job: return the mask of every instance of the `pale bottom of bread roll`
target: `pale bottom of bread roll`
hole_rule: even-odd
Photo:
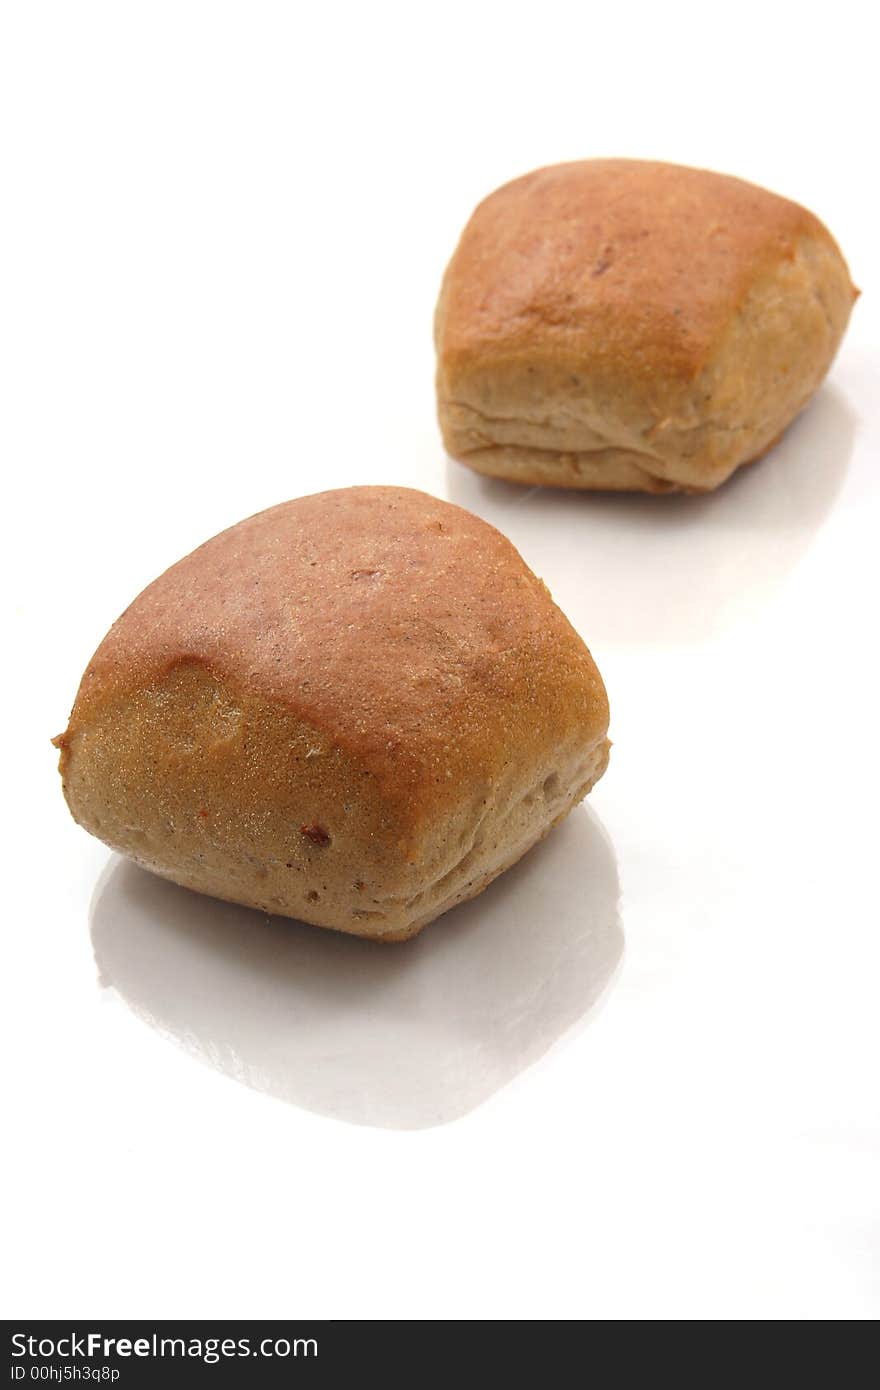
[[[593,490],[628,491],[662,493],[681,491],[680,485],[651,472],[645,456],[628,450],[611,448],[584,452],[561,452],[509,445],[490,445],[461,455],[458,460],[481,474],[527,485]]]
[[[145,868],[190,889],[265,912],[293,917],[321,926],[385,942],[403,942],[452,907],[475,896],[537,843],[585,797],[607,767],[611,743],[603,737],[598,743],[561,750],[553,765],[533,769],[528,781],[475,790],[457,814],[428,839],[405,882],[383,883],[378,873],[365,871],[355,845],[348,868],[344,845],[338,842],[335,867],[325,866],[319,853],[297,863],[279,854],[275,840],[261,845],[255,840],[246,854],[241,853],[239,835],[196,846],[183,825],[137,815],[137,826],[123,796],[115,806],[102,797],[100,822],[91,812],[87,787],[78,788],[80,822]]]
[[[782,430],[768,442],[762,443],[751,457],[737,461],[723,470],[723,476],[716,471],[710,486],[702,488],[676,481],[653,470],[663,466],[661,461],[648,454],[622,448],[600,448],[583,451],[560,451],[513,445],[490,445],[457,453],[456,460],[484,475],[524,485],[599,491],[635,492],[659,494],[677,493],[698,494],[713,490],[739,467],[760,461],[782,438]]]

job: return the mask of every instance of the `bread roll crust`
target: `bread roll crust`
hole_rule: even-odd
[[[706,490],[717,487],[740,465],[764,454],[816,390],[833,360],[856,296],[844,259],[826,227],[806,209],[737,178],[667,164],[625,160],[593,160],[542,168],[495,191],[474,212],[444,277],[435,320],[439,420],[448,453],[479,471],[531,484],[644,491]]]
[[[328,927],[391,941],[407,937],[448,907],[481,890],[582,797],[607,765],[608,707],[604,687],[587,649],[510,543],[491,526],[459,508],[407,489],[362,487],[325,493],[282,504],[234,526],[175,565],[141,594],[107,634],[84,675],[67,730],[58,740],[65,794],[75,819],[114,848],[187,887]]]

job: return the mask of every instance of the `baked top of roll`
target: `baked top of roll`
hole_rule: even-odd
[[[604,688],[586,647],[508,540],[491,526],[459,508],[406,488],[358,487],[298,499],[253,516],[198,548],[148,587],[114,624],[84,674],[68,729],[59,739],[66,793],[75,818],[117,848],[180,882],[273,911],[390,939],[408,932],[428,908],[449,906],[442,893],[410,910],[402,906],[450,874],[513,806],[551,778],[547,814],[532,823],[516,817],[516,836],[535,839],[605,767],[608,709]],[[506,843],[503,831],[480,871],[529,846]],[[291,889],[291,866],[310,878],[307,890]]]
[[[499,460],[517,448],[533,459],[606,453],[606,465],[639,464],[661,486],[714,487],[738,465],[768,446],[812,392],[831,363],[855,295],[845,263],[830,233],[812,212],[738,178],[662,163],[600,158],[539,169],[498,189],[476,208],[446,272],[436,315],[439,408],[446,444],[453,455],[480,467],[480,450],[497,449]]]

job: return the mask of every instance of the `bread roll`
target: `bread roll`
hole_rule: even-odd
[[[843,335],[856,293],[840,251],[821,221],[798,205],[735,178],[666,164],[612,159],[571,163],[538,170],[495,191],[473,213],[446,273],[436,313],[437,389],[440,424],[448,454],[482,473],[530,484],[655,492],[711,490],[768,450],[810,398],[827,372]]]
[[[604,686],[586,647],[510,543],[494,528],[459,508],[407,488],[359,487],[305,497],[262,512],[207,542],[152,583],[114,625],[85,671],[67,731],[57,739],[65,794],[74,819],[119,852],[186,887],[266,911],[386,942],[406,939],[447,909],[476,894],[531,847],[587,793],[606,768],[608,708]]]

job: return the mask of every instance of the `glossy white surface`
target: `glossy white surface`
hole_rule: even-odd
[[[703,6],[609,8],[553,4],[422,8],[187,5],[16,7],[0,49],[3,155],[3,454],[7,462],[6,892],[3,1026],[11,1096],[5,1152],[7,1315],[673,1318],[866,1318],[878,1315],[879,1164],[877,871],[878,311],[872,44],[858,5],[836,5],[834,27],[800,7],[741,5],[719,44],[716,16]],[[69,821],[47,739],[63,727],[82,667],[111,620],[161,569],[225,525],[291,495],[361,481],[410,483],[474,509],[510,535],[590,644],[611,693],[612,765],[585,808],[484,895],[407,945],[383,950],[201,899],[125,866]],[[473,203],[501,181],[542,162],[605,153],[655,156],[737,172],[808,203],[832,225],[865,292],[829,383],[773,455],[709,498],[601,498],[509,488],[445,462],[433,422],[431,313],[442,266]]]

